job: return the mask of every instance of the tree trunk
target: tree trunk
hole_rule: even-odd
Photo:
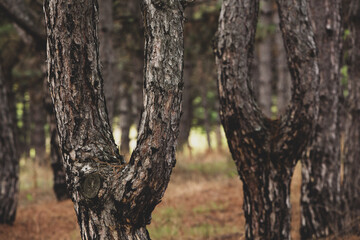
[[[9,109],[8,94],[5,82],[3,78],[2,70],[0,65],[0,224],[12,224],[15,220],[18,198],[18,185],[19,163],[16,146],[15,133],[15,124]]]
[[[200,83],[202,87],[200,88],[201,98],[201,105],[204,110],[203,119],[203,124],[206,136],[208,150],[211,150],[211,136],[210,138],[211,129],[210,118],[209,109],[207,96],[208,90],[206,81],[204,71],[203,61],[200,60],[197,65],[200,69],[199,68],[199,73]]]
[[[11,19],[19,26],[28,34],[33,37],[33,38],[41,49],[45,48],[46,41],[46,37],[44,33],[43,28],[38,26],[38,25],[31,16],[33,16],[29,12],[30,8],[25,5],[25,1],[21,0],[0,0],[0,8],[4,14],[5,14]]]
[[[260,19],[261,23],[262,37],[258,45],[259,49],[259,78],[258,85],[253,87],[258,88],[259,95],[258,102],[261,108],[267,117],[271,117],[272,95],[272,81],[273,77],[272,64],[272,36],[270,28],[272,23],[272,0],[266,0],[261,4]]]
[[[220,114],[232,156],[237,166],[238,172],[243,183],[244,195],[244,209],[246,221],[246,239],[290,239],[290,214],[289,187],[296,160],[300,158],[312,135],[317,114],[318,101],[317,88],[319,79],[314,38],[310,22],[308,21],[306,0],[277,0],[284,41],[292,74],[293,88],[292,102],[285,115],[277,120],[270,120],[260,111],[255,102],[251,86],[250,72],[254,41],[258,15],[259,1],[247,0],[243,1],[231,0],[224,0],[222,6],[219,22],[216,57],[218,68],[218,85],[221,108]]]
[[[30,139],[30,148],[33,148],[35,151],[35,160],[39,165],[46,166],[45,151],[45,132],[44,128],[46,121],[46,114],[44,110],[43,91],[39,91],[39,87],[37,85],[36,89],[31,89],[30,92]]]
[[[313,26],[315,30],[315,37],[319,52],[319,65],[320,77],[319,96],[320,100],[319,111],[319,115],[315,130],[315,136],[307,154],[302,159],[302,179],[301,202],[302,211],[301,232],[302,239],[311,239],[325,237],[331,234],[338,232],[338,227],[340,200],[340,141],[338,125],[339,92],[342,43],[341,18],[340,14],[341,0],[335,0],[321,1],[311,0],[310,4]]]
[[[345,141],[344,177],[343,182],[343,197],[345,217],[344,222],[345,228],[360,235],[360,223],[359,219],[360,213],[360,177],[359,173],[360,161],[360,83],[360,71],[359,67],[360,61],[360,3],[356,0],[350,0],[349,13],[349,24],[351,43],[349,74],[348,84],[349,94],[349,113],[350,117],[347,131]]]
[[[114,112],[114,96],[115,76],[114,72],[115,64],[114,52],[112,40],[113,22],[113,0],[100,0],[99,3],[99,28],[100,50],[100,60],[102,67],[102,74],[104,81],[104,91],[105,93],[107,110],[110,122],[112,123]]]
[[[143,0],[142,7],[145,23],[145,32],[144,107],[140,123],[137,146],[127,164],[120,155],[112,135],[106,110],[103,89],[103,83],[100,71],[96,25],[98,9],[96,0],[79,1],[73,0],[45,0],[45,7],[48,41],[48,67],[50,88],[54,106],[68,182],[68,188],[71,194],[81,231],[82,239],[150,239],[145,226],[150,223],[152,211],[161,200],[167,186],[172,169],[175,164],[175,151],[181,108],[183,57],[183,8],[179,1]]]
[[[185,64],[184,73],[184,87],[182,111],[182,116],[180,122],[180,128],[178,140],[178,149],[183,149],[184,145],[188,143],[188,139],[189,137],[192,124],[193,109],[192,104],[193,98],[191,90],[191,85],[192,87],[191,80],[193,66],[186,66]]]
[[[58,201],[66,200],[70,197],[67,190],[65,171],[63,164],[61,149],[60,150],[58,132],[56,126],[56,121],[54,109],[53,107],[49,90],[48,82],[44,81],[45,106],[47,114],[48,123],[50,127],[50,156],[51,166],[53,173],[53,189],[56,197]]]
[[[278,28],[279,22],[279,18],[278,14],[273,14],[273,22],[277,25],[275,34],[274,39],[274,44],[275,52],[274,56],[275,60],[275,67],[277,83],[276,82],[277,96],[277,104],[278,112],[277,116],[284,114],[289,103],[291,99],[291,77],[290,75],[286,57],[286,53],[284,48],[284,44],[282,39],[282,35],[279,26]]]
[[[132,110],[131,112],[132,101],[130,89],[131,81],[130,77],[126,74],[122,74],[122,80],[121,80],[119,92],[120,92],[120,99],[119,106],[120,110],[119,113],[120,119],[119,123],[121,131],[121,135],[120,152],[123,155],[128,156],[130,151],[130,137],[129,139],[130,128],[132,124]]]

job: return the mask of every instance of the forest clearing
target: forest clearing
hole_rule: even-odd
[[[150,235],[153,239],[166,240],[237,240],[244,239],[245,223],[242,206],[242,187],[230,154],[224,150],[210,151],[189,157],[189,153],[180,153],[169,185],[162,202],[154,211],[152,222],[149,226]],[[52,188],[52,173],[47,169],[41,168],[37,170],[37,177],[38,185],[36,189],[33,188],[34,178],[33,172],[27,172],[23,167],[20,181],[23,188],[20,193],[20,199],[17,220],[13,226],[0,225],[0,239],[15,240],[76,240],[80,238],[79,229],[71,200],[60,202],[56,200]],[[291,187],[292,221],[292,229],[291,233],[292,239],[300,239],[299,231],[300,225],[300,203],[301,167],[299,162],[296,168]],[[340,239],[355,240],[360,239],[356,236],[348,236]],[[333,236],[329,239],[339,239]]]
[[[229,240],[244,239],[244,231],[245,221],[242,206],[242,187],[230,154],[226,151],[218,152],[199,153],[190,158],[188,154],[179,154],[177,165],[174,169],[171,181],[162,201],[154,212],[152,222],[149,226],[149,230],[151,238],[160,240],[171,239],[196,239]],[[80,238],[79,229],[71,200],[57,202],[52,189],[52,174],[48,169],[38,168],[37,177],[38,185],[36,189],[33,188],[34,178],[33,172],[27,172],[23,167],[19,183],[25,188],[20,190],[20,201],[16,221],[13,226],[0,225],[0,239],[15,240],[28,240],[32,239],[45,240],[75,240]],[[300,226],[299,204],[301,180],[299,165],[295,172],[292,188],[292,225],[293,229],[292,234],[293,239],[299,239],[298,231]]]

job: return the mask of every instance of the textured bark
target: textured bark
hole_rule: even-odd
[[[334,0],[320,1],[312,0],[310,3],[311,14],[315,35],[316,42],[319,50],[319,67],[320,77],[319,94],[320,100],[318,120],[316,124],[315,135],[312,144],[309,148],[307,154],[303,157],[302,162],[301,219],[301,235],[302,239],[311,239],[325,237],[331,234],[338,232],[338,228],[340,200],[340,141],[338,123],[340,73],[342,45],[341,16],[340,17],[341,0]]]
[[[50,156],[51,166],[53,173],[53,189],[56,197],[58,201],[69,199],[70,197],[67,190],[65,171],[63,164],[61,149],[60,150],[58,131],[57,131],[55,114],[50,95],[48,83],[47,81],[44,81],[45,105],[47,116],[50,132]]]
[[[35,161],[40,165],[46,165],[45,152],[45,133],[44,128],[46,121],[46,114],[44,108],[44,103],[43,98],[44,100],[43,91],[37,89],[40,87],[36,87],[36,89],[31,89],[30,92],[30,148],[34,149],[36,154],[35,157]]]
[[[12,116],[9,109],[8,94],[0,65],[0,224],[12,224],[15,220],[18,198],[18,187],[19,161],[17,153],[15,135],[15,127]]]
[[[292,75],[293,88],[291,105],[284,116],[278,120],[270,120],[261,112],[255,103],[251,86],[250,72],[256,26],[258,15],[259,1],[249,1],[225,0],[222,5],[219,22],[216,58],[218,69],[218,81],[219,95],[221,107],[220,114],[232,156],[237,166],[238,172],[243,183],[244,199],[244,209],[246,221],[246,239],[290,239],[290,183],[296,160],[300,158],[312,134],[317,114],[318,101],[317,90],[319,76],[316,58],[316,48],[311,25],[308,20],[306,0],[277,0],[285,46]]]
[[[104,81],[104,91],[105,93],[107,110],[110,122],[112,123],[114,111],[114,96],[115,76],[114,71],[115,65],[115,61],[113,43],[112,39],[113,23],[113,0],[100,0],[99,3],[99,27],[100,49],[100,60],[102,67],[102,74]]]
[[[343,191],[345,219],[345,229],[348,229],[360,235],[360,223],[359,219],[360,213],[360,176],[358,171],[360,166],[360,87],[360,70],[359,66],[360,62],[360,2],[356,0],[347,1],[351,4],[347,9],[349,9],[348,16],[351,42],[349,74],[348,84],[349,94],[349,122],[345,140],[344,178],[343,183]]]
[[[172,169],[175,164],[175,148],[181,110],[181,98],[183,59],[183,8],[179,1],[157,1],[143,0],[142,7],[145,23],[144,109],[140,123],[137,145],[128,164],[120,156],[112,135],[106,111],[102,79],[100,71],[96,25],[98,9],[96,0],[81,1],[73,0],[46,0],[45,7],[48,41],[48,67],[51,95],[53,100],[68,182],[68,186],[75,208],[83,239],[150,239],[145,226],[150,223],[151,213],[155,207],[161,200],[168,183]]]
[[[260,41],[258,45],[259,57],[259,78],[258,85],[253,86],[258,89],[259,95],[258,102],[260,107],[264,113],[267,117],[271,117],[272,95],[272,86],[271,82],[273,78],[272,63],[272,36],[269,30],[270,26],[272,23],[272,0],[264,0],[261,5],[260,18],[260,22],[263,29],[263,37]]]

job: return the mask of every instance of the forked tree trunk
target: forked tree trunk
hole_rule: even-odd
[[[12,224],[15,220],[18,198],[18,187],[19,161],[16,147],[15,132],[15,127],[12,116],[10,112],[6,85],[3,76],[1,66],[0,67],[0,224]]]
[[[100,71],[96,25],[98,10],[97,0],[78,1],[74,0],[45,0],[45,7],[48,42],[47,46],[49,81],[57,122],[68,181],[68,186],[75,208],[83,239],[150,239],[145,226],[150,223],[152,211],[161,200],[168,183],[172,169],[175,164],[175,151],[181,108],[181,97],[183,61],[183,8],[180,1],[146,0],[142,1],[142,10],[144,15],[145,27],[144,107],[140,123],[137,146],[127,164],[119,154],[114,142],[106,112],[102,78]]]
[[[349,9],[349,25],[351,41],[350,60],[348,87],[349,91],[349,113],[350,117],[345,142],[344,176],[343,185],[344,194],[343,195],[345,218],[344,220],[345,228],[360,235],[360,222],[359,218],[360,214],[360,176],[359,172],[360,164],[360,67],[360,48],[359,50],[360,42],[360,2],[356,0],[350,0],[350,6],[346,9]]]
[[[315,130],[315,136],[307,154],[302,159],[302,179],[301,202],[301,235],[302,239],[311,239],[324,237],[338,232],[338,225],[341,218],[339,214],[340,206],[340,144],[338,115],[339,105],[340,75],[342,44],[341,17],[340,14],[341,4],[341,0],[331,0],[323,1],[311,0],[310,6],[316,42],[319,50],[319,65],[320,77],[319,96],[320,102],[318,119]]]
[[[255,103],[251,87],[250,73],[255,33],[258,16],[259,0],[247,0],[243,1],[233,0],[224,0],[222,6],[219,22],[216,58],[218,67],[218,81],[219,95],[221,107],[220,114],[232,156],[237,166],[238,172],[243,183],[244,199],[244,209],[246,221],[246,239],[290,239],[290,183],[294,167],[312,135],[318,107],[317,90],[319,77],[316,59],[316,48],[311,25],[308,20],[306,0],[277,0],[284,41],[292,74],[293,88],[291,105],[284,116],[278,120],[270,120],[260,111]]]

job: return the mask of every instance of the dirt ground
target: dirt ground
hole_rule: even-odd
[[[212,152],[191,157],[187,155],[180,155],[169,185],[163,200],[154,211],[152,223],[148,227],[152,239],[204,239],[221,240],[244,239],[245,223],[242,207],[242,188],[233,163],[228,153]],[[79,230],[71,201],[57,202],[51,188],[51,174],[50,170],[45,169],[36,171],[36,174],[22,171],[20,201],[16,220],[13,226],[0,226],[0,240],[27,240],[31,239],[42,240],[61,240],[80,239]],[[300,168],[298,165],[293,178],[291,199],[292,207],[292,239],[299,239],[300,215],[300,208],[299,204],[301,177]],[[29,187],[32,178],[37,178],[36,183]],[[348,237],[352,240],[359,239],[355,237]],[[36,185],[36,190],[33,185]]]

